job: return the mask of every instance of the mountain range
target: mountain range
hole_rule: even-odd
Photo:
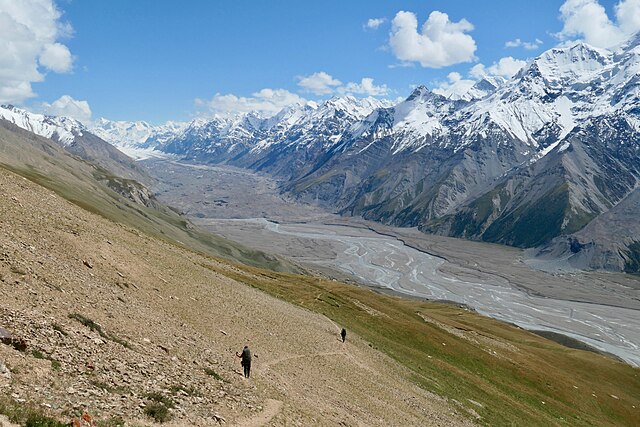
[[[271,118],[252,113],[229,117],[198,118],[188,123],[171,122],[157,127],[143,122],[116,122],[100,119],[89,129],[71,119],[34,115],[37,123],[31,123],[13,107],[0,108],[0,117],[68,146],[92,133],[124,150],[152,149],[198,162],[230,164],[270,174],[282,180],[282,189],[301,201],[319,204],[338,212],[403,227],[417,227],[424,232],[531,248],[530,253],[556,267],[593,268],[633,272],[640,270],[640,223],[635,215],[639,210],[640,146],[639,94],[640,73],[640,35],[611,50],[595,48],[582,42],[549,50],[531,60],[510,80],[486,76],[467,92],[446,97],[419,86],[399,104],[372,98],[359,99],[349,96],[289,106]]]

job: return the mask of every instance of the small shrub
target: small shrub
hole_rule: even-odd
[[[51,418],[41,415],[30,415],[27,419],[25,423],[25,427],[67,427],[70,425],[67,423],[63,423]]]
[[[168,409],[163,403],[154,402],[147,405],[144,410],[144,413],[148,416],[152,418],[156,421],[160,423],[166,422],[170,419],[170,415]]]
[[[216,371],[211,368],[205,368],[204,370],[206,374],[211,376],[217,380],[221,381],[225,381],[224,380]]]
[[[59,361],[55,360],[51,360],[51,366],[54,371],[59,371],[61,369],[61,365]]]
[[[161,393],[157,392],[151,392],[146,395],[147,398],[152,401],[159,403],[161,403],[168,408],[174,408],[174,403],[170,397],[166,396]]]
[[[33,350],[32,351],[32,356],[38,359],[44,359],[46,358],[44,354],[40,351],[36,349],[35,349]]]

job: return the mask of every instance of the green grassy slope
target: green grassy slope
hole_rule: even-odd
[[[479,424],[494,426],[510,425],[527,426],[575,425],[598,426],[640,426],[640,370],[602,355],[582,350],[571,349],[519,328],[482,316],[459,307],[405,299],[378,294],[368,289],[315,278],[289,274],[269,273],[245,267],[243,271],[220,271],[228,276],[290,302],[323,314],[368,341],[372,347],[389,355],[411,370],[413,381],[428,390],[456,401],[470,413],[479,415]]]

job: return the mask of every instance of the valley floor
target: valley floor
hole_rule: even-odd
[[[615,355],[635,366],[640,366],[640,282],[636,278],[618,274],[570,272],[563,274],[552,274],[532,269],[523,262],[523,253],[515,249],[436,236],[428,236],[413,229],[397,229],[361,220],[338,217],[313,206],[296,204],[279,194],[276,182],[269,178],[240,169],[223,166],[194,165],[167,160],[153,160],[153,169],[161,179],[160,196],[162,200],[186,213],[196,223],[216,233],[258,249],[284,255],[340,279],[350,279],[360,283],[416,297],[464,303],[481,313],[529,329],[560,333],[582,341],[598,349]]]

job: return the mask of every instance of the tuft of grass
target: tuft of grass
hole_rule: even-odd
[[[37,408],[27,405],[17,403],[5,396],[0,396],[0,414],[7,416],[11,422],[19,424],[28,427],[67,427],[71,424],[61,422],[45,415]]]
[[[52,326],[53,329],[59,332],[64,336],[67,336],[68,334],[61,326],[56,323],[55,322]]]
[[[193,387],[191,387],[185,388],[184,386],[180,385],[174,385],[170,387],[170,392],[175,395],[183,391],[186,395],[191,396],[202,396],[202,393],[197,389]]]
[[[97,426],[100,427],[124,427],[125,425],[125,421],[120,417],[116,416],[105,420],[100,420],[97,422]]]
[[[163,403],[154,402],[147,405],[144,410],[144,413],[148,416],[152,418],[159,423],[163,423],[170,420],[171,417],[168,409]]]
[[[123,395],[129,393],[129,389],[124,386],[113,386],[111,385],[96,379],[89,379],[89,383],[95,387],[106,391],[113,394],[118,394]]]
[[[76,313],[71,313],[68,317],[72,319],[76,320],[88,328],[92,331],[96,331],[103,337],[104,333],[101,326],[92,320],[80,314]]]
[[[71,313],[68,317],[72,319],[76,320],[82,324],[87,327],[92,331],[96,331],[101,337],[112,341],[116,343],[121,345],[126,348],[131,348],[130,344],[126,341],[112,334],[108,334],[103,330],[101,326],[92,320],[80,314],[76,313]]]
[[[53,370],[58,371],[62,368],[60,362],[54,359],[49,355],[45,354],[41,351],[37,349],[33,349],[31,353],[34,358],[48,360],[51,362],[51,366]]]
[[[221,381],[225,381],[216,371],[211,368],[207,367],[204,370],[207,375],[211,376],[217,380]]]
[[[173,401],[170,397],[166,396],[159,392],[151,392],[146,395],[147,399],[157,403],[161,403],[162,404],[168,408],[174,408],[175,406],[174,402]]]

